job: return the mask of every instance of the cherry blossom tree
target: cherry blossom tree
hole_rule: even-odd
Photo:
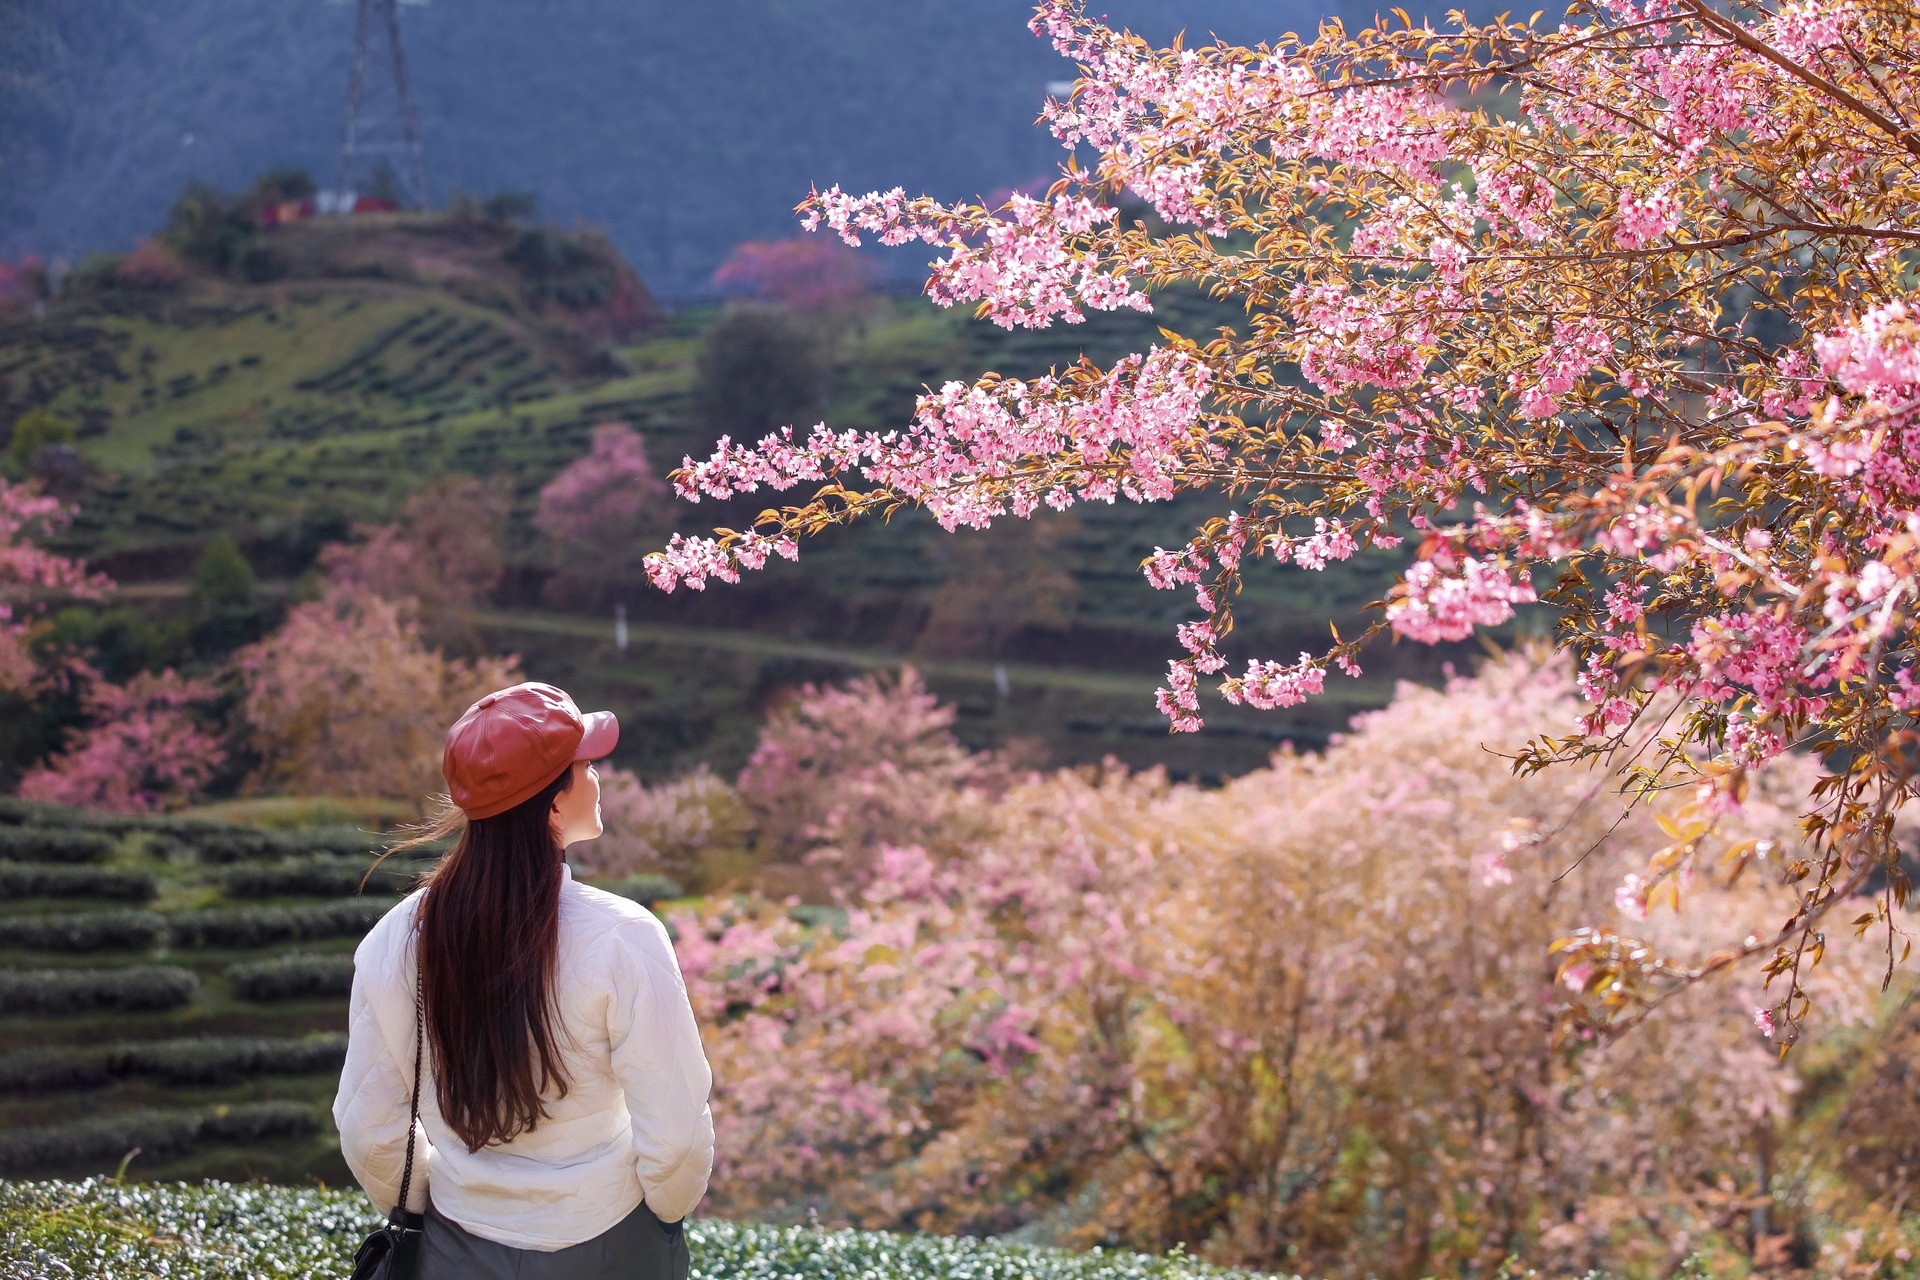
[[[731,786],[702,766],[679,778],[649,786],[629,770],[601,766],[601,805],[605,830],[600,838],[569,848],[569,857],[583,873],[604,876],[627,876],[636,873],[665,873],[693,889],[711,878],[735,848],[745,843],[745,809]]]
[[[638,573],[635,549],[664,527],[661,510],[670,494],[648,457],[643,436],[625,423],[607,422],[594,427],[589,452],[571,462],[541,489],[533,521],[537,530],[552,541],[563,555],[555,579],[555,594],[570,599],[604,595],[609,587]]]
[[[991,757],[966,751],[953,736],[954,707],[940,704],[914,668],[906,668],[896,677],[859,678],[842,687],[803,686],[797,697],[771,714],[736,786],[762,851],[774,859],[850,860],[855,867],[877,847],[877,832],[901,843],[928,839],[962,818],[953,805],[954,798],[1000,790],[1005,771]]]
[[[335,586],[320,600],[294,606],[281,630],[236,654],[235,664],[243,689],[241,716],[264,763],[253,784],[315,795],[366,795],[418,800],[443,789],[440,765],[445,730],[475,698],[520,680],[517,657],[485,657],[468,664],[424,645],[417,623],[398,605],[373,592]]]
[[[49,291],[46,267],[37,255],[28,254],[13,262],[0,260],[0,313],[30,309],[35,303],[45,299]]]
[[[746,241],[736,246],[712,277],[715,286],[726,291],[740,291],[762,300],[775,302],[797,312],[839,314],[847,312],[863,299],[874,273],[869,259],[833,241],[807,237],[793,237],[772,242]]]
[[[89,572],[81,561],[49,551],[44,543],[71,519],[71,509],[56,499],[41,493],[36,485],[12,483],[0,476],[0,692],[19,692],[33,686],[38,670],[28,643],[33,622],[42,614],[50,597],[99,598],[113,585],[106,577]]]
[[[465,614],[485,601],[498,583],[505,564],[502,542],[509,502],[501,486],[470,476],[448,476],[429,482],[406,500],[393,524],[359,526],[354,542],[332,544],[322,549],[321,566],[332,583],[354,592],[371,593],[414,610],[429,636],[442,643],[464,640],[469,634]]]
[[[137,245],[114,269],[114,279],[120,284],[128,287],[158,291],[176,289],[186,281],[189,272],[185,263],[169,246],[150,238],[143,238]]]
[[[92,676],[80,699],[88,725],[74,732],[66,749],[25,774],[18,789],[23,797],[55,803],[125,812],[146,812],[191,804],[224,767],[228,756],[221,735],[208,725],[221,692],[211,681],[183,678],[170,669],[157,673],[139,673],[122,686]]]
[[[1423,642],[1462,639],[1539,600],[1582,665],[1586,710],[1526,749],[1525,767],[1583,759],[1632,760],[1632,794],[1699,782],[1719,796],[1658,841],[1644,874],[1656,887],[1686,876],[1708,851],[1753,855],[1718,840],[1714,809],[1735,803],[1749,773],[1794,747],[1817,751],[1829,768],[1804,817],[1814,845],[1789,867],[1800,901],[1698,966],[1673,963],[1639,938],[1596,928],[1565,951],[1566,972],[1588,974],[1592,1016],[1622,1026],[1707,973],[1756,955],[1781,985],[1780,1041],[1790,1043],[1806,1007],[1801,977],[1823,952],[1831,910],[1871,883],[1880,895],[1850,926],[1877,929],[1890,967],[1907,954],[1894,824],[1918,765],[1915,600],[1920,588],[1920,329],[1907,295],[1920,239],[1920,35],[1909,6],[1865,1],[1592,0],[1562,20],[1418,26],[1398,14],[1353,34],[1336,24],[1252,49],[1216,44],[1159,49],[1095,20],[1070,0],[1046,0],[1031,25],[1082,69],[1073,93],[1044,112],[1070,157],[1044,200],[1017,195],[998,209],[883,193],[816,192],[802,205],[808,227],[938,249],[926,292],[1010,328],[1079,322],[1089,310],[1151,310],[1156,289],[1186,285],[1246,309],[1245,324],[1218,334],[1174,334],[1103,369],[1085,360],[1041,378],[953,382],[922,396],[912,422],[880,432],[791,427],[750,443],[727,439],[672,477],[689,500],[810,485],[811,499],[766,512],[754,527],[674,540],[649,563],[662,589],[732,580],[823,528],[920,504],[950,530],[1090,501],[1159,501],[1197,490],[1214,495],[1219,513],[1142,565],[1151,584],[1195,596],[1158,701],[1178,732],[1199,727],[1204,679],[1227,702],[1286,708],[1359,671],[1365,643],[1384,632]],[[1367,548],[1405,548],[1410,565],[1369,629],[1294,658],[1239,651],[1232,630],[1243,575],[1281,564],[1311,571]],[[1152,219],[1121,219],[1119,193],[1145,200]]]

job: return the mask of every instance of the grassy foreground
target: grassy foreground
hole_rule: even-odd
[[[354,1246],[379,1221],[359,1192],[253,1184],[119,1183],[107,1178],[81,1181],[0,1181],[0,1277],[135,1280],[239,1280],[259,1277],[344,1278]],[[698,1219],[688,1226],[694,1280],[774,1280],[1210,1280],[1253,1275],[1211,1267],[1176,1253],[1165,1257],[1097,1250],[1081,1253],[973,1239],[757,1225]]]

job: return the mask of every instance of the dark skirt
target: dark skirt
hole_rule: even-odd
[[[415,1280],[688,1280],[689,1256],[682,1221],[664,1225],[643,1202],[625,1219],[593,1239],[555,1251],[543,1252],[512,1247],[476,1237],[429,1205]]]

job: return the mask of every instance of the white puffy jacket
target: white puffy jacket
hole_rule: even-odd
[[[677,1221],[704,1196],[715,1145],[708,1097],[712,1077],[666,928],[648,910],[628,900],[576,883],[567,872],[561,891],[556,977],[561,1053],[571,1083],[566,1097],[547,1099],[547,1118],[512,1141],[469,1152],[443,1121],[437,1106],[430,1051],[425,1056],[410,1208],[424,1210],[428,1184],[437,1211],[484,1239],[535,1251],[552,1251],[591,1239],[619,1222],[644,1200],[662,1221]],[[347,1164],[380,1211],[389,1211],[399,1194],[413,1076],[417,953],[414,923],[421,896],[417,891],[383,918],[356,949],[347,1057],[333,1111]]]

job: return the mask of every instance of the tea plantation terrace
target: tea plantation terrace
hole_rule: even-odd
[[[113,815],[0,799],[0,1176],[111,1173],[133,1151],[128,1176],[152,1178],[255,1177],[351,1185],[327,1114],[343,1056],[353,947],[431,861],[393,859],[367,874],[381,843],[376,834],[344,827],[278,831],[196,819]],[[643,877],[609,887],[649,901],[680,892],[670,881]]]

